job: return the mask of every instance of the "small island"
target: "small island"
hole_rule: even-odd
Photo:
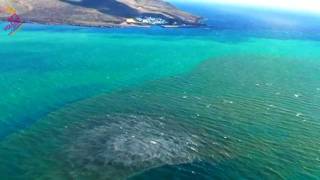
[[[166,27],[176,27],[201,26],[201,18],[178,9],[169,3],[161,0],[43,0],[39,1],[33,0],[11,0],[9,5],[16,9],[18,15],[22,18],[23,22],[31,23],[52,24],[64,24],[84,26],[107,27],[139,26],[147,26],[156,25]],[[0,20],[6,20],[6,14],[0,14]],[[5,4],[5,1],[0,0],[1,4]]]

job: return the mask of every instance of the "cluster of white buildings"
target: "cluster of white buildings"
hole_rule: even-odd
[[[138,22],[145,24],[156,25],[164,25],[169,23],[165,20],[161,18],[149,17],[137,17],[135,20]]]

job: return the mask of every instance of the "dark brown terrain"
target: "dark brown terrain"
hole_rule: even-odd
[[[9,4],[17,10],[17,14],[21,17],[24,22],[31,22],[47,24],[67,24],[87,26],[100,26],[104,27],[123,26],[142,26],[154,24],[168,26],[195,26],[199,25],[200,18],[178,9],[172,5],[161,0],[11,0],[3,1],[5,0],[0,0],[1,5],[4,6]],[[5,20],[7,15],[3,13],[0,15],[0,19]]]

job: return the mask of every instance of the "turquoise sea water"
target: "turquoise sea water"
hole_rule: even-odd
[[[0,42],[0,175],[1,179],[202,179],[320,179],[320,49],[319,34],[315,32],[313,24],[307,28],[290,31],[286,29],[256,28],[249,30],[240,28],[244,23],[235,23],[233,28],[163,29],[159,28],[143,29],[136,28],[122,29],[102,29],[56,26],[27,25],[13,37],[8,37],[2,31]]]

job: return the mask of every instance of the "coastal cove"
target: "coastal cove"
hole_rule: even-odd
[[[64,25],[23,24],[22,30],[10,37],[4,30],[0,32],[0,177],[4,179],[171,179],[236,179],[240,177],[247,179],[258,179],[262,177],[273,179],[317,179],[320,175],[320,78],[320,50],[319,17],[300,15],[293,18],[292,14],[277,14],[273,16],[292,23],[280,27],[275,21],[262,21],[266,12],[262,12],[252,20],[251,14],[235,12],[226,14],[219,7],[203,10],[193,7],[176,5],[182,9],[206,17],[207,26],[195,28],[168,28],[154,27],[100,28]],[[7,22],[0,22],[1,29]]]

